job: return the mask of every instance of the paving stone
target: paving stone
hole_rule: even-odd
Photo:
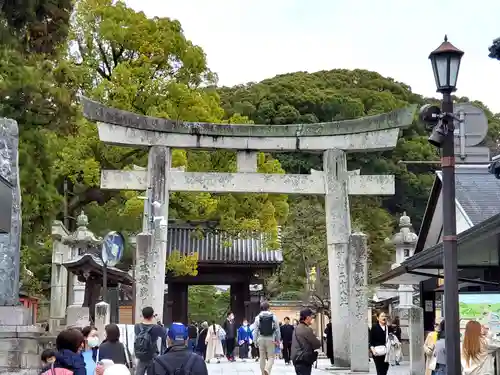
[[[215,362],[208,364],[208,375],[262,375],[260,371],[259,363],[254,361],[249,360],[245,362],[238,360],[235,362],[231,363],[224,359],[218,364]],[[332,367],[327,359],[320,359],[318,362],[318,368],[313,368],[312,375],[325,375],[330,374],[335,375],[354,374],[343,369],[336,369]],[[285,365],[284,360],[277,360],[274,364],[272,371],[270,375],[295,375],[295,371],[293,365]],[[387,375],[409,375],[409,365],[407,362],[403,362],[400,366],[391,366]],[[374,364],[371,361],[370,366],[370,373],[366,375],[376,375]]]

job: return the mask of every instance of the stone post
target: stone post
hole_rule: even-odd
[[[60,240],[64,237],[69,235],[69,233],[61,221],[54,221],[52,225],[53,250],[52,253],[51,288],[50,311],[50,317],[49,322],[50,332],[56,333],[62,329],[66,315],[68,288],[68,271],[62,264],[70,259],[71,250],[68,245],[65,244]]]
[[[20,183],[18,171],[18,130],[17,123],[10,119],[0,118],[0,175],[12,186],[12,207],[10,212],[0,214],[11,214],[11,220],[10,233],[0,235],[0,373],[15,373],[36,374],[39,367],[38,339],[42,333],[42,329],[32,325],[32,316],[29,310],[19,305],[20,267],[21,213],[21,198]]]
[[[145,214],[143,224],[143,233],[151,234],[150,240],[142,239],[141,245],[148,245],[148,248],[143,248],[139,251],[139,240],[138,238],[137,254],[136,279],[138,280],[148,274],[147,282],[141,282],[140,290],[136,290],[136,295],[140,303],[136,300],[136,319],[140,319],[142,308],[149,305],[153,308],[159,320],[163,321],[165,281],[166,255],[166,249],[168,226],[168,217],[169,197],[168,184],[171,166],[171,149],[163,146],[154,146],[149,149],[148,164],[148,199],[145,203]],[[149,271],[144,271],[146,266]]]
[[[18,171],[18,142],[19,136],[17,123],[13,120],[4,118],[0,118],[0,173],[4,179],[12,185],[12,197],[11,228],[10,233],[0,234],[0,252],[1,256],[0,265],[0,306],[14,306],[18,304],[19,300],[20,258],[20,242],[22,222],[21,221],[21,200],[20,183]]]
[[[323,167],[325,175],[325,205],[329,278],[331,309],[333,337],[334,361],[336,366],[350,368],[350,351],[349,324],[345,323],[349,321],[349,279],[348,275],[349,269],[349,256],[348,247],[350,231],[350,216],[348,194],[348,175],[345,151],[334,149],[324,151],[323,160]]]
[[[150,251],[152,240],[152,235],[149,233],[139,233],[136,238],[136,249],[135,290],[135,315],[136,323],[142,319],[142,308],[153,305],[152,296],[152,291],[154,287],[152,280],[152,273],[150,267]]]
[[[424,343],[423,308],[416,306],[399,306],[397,309],[400,319],[408,320],[408,326],[410,371],[410,375],[419,375],[425,373],[425,361],[423,345]]]
[[[368,339],[368,318],[367,313],[368,309],[367,296],[367,284],[368,270],[367,263],[368,255],[367,236],[362,233],[354,233],[350,235],[349,250],[350,267],[349,280],[350,289],[349,300],[349,316],[350,338],[351,368],[352,372],[369,373]]]
[[[105,329],[106,325],[110,324],[110,305],[106,302],[102,301],[97,303],[95,307],[95,326],[97,329],[101,341],[103,341],[105,337]]]

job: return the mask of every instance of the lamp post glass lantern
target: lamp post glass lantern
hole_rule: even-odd
[[[450,93],[455,91],[456,89],[457,80],[460,66],[460,62],[464,52],[456,48],[448,40],[446,35],[444,41],[440,46],[429,55],[431,62],[435,80],[437,88],[437,92],[445,93],[446,92]]]
[[[461,374],[460,348],[459,306],[458,289],[458,272],[456,226],[455,187],[455,162],[454,139],[454,109],[451,93],[455,91],[460,66],[460,62],[464,52],[458,49],[448,42],[446,35],[444,42],[428,56],[431,61],[438,92],[443,94],[441,106],[441,118],[434,127],[429,138],[429,143],[441,149],[442,188],[443,206],[442,204],[443,226],[442,238],[443,248],[444,290],[444,302],[445,308],[444,312],[446,328],[445,344],[446,348],[446,365],[448,374]]]

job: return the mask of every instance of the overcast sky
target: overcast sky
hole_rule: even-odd
[[[209,67],[219,75],[219,85],[231,85],[261,80],[278,74],[299,71],[315,71],[339,68],[352,69],[359,68],[372,70],[410,85],[414,92],[427,96],[435,96],[435,85],[428,56],[442,41],[445,33],[454,45],[464,51],[456,94],[483,101],[495,112],[500,112],[500,61],[488,59],[488,48],[494,39],[500,36],[500,1],[488,0],[422,0],[418,1],[402,0],[176,0],[126,0],[127,4],[137,10],[142,10],[149,16],[166,16],[180,20],[187,37],[203,48],[207,55]]]

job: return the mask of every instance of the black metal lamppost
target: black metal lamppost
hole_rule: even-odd
[[[451,93],[455,91],[460,66],[460,62],[464,52],[453,46],[445,36],[443,43],[429,55],[438,92],[442,93],[443,97],[440,113],[433,114],[435,125],[429,138],[430,143],[441,150],[443,209],[444,294],[445,306],[444,312],[445,318],[446,335],[445,337],[447,374],[461,374],[460,349],[459,314],[458,283],[457,242],[456,235],[455,182],[454,122],[455,118]]]

